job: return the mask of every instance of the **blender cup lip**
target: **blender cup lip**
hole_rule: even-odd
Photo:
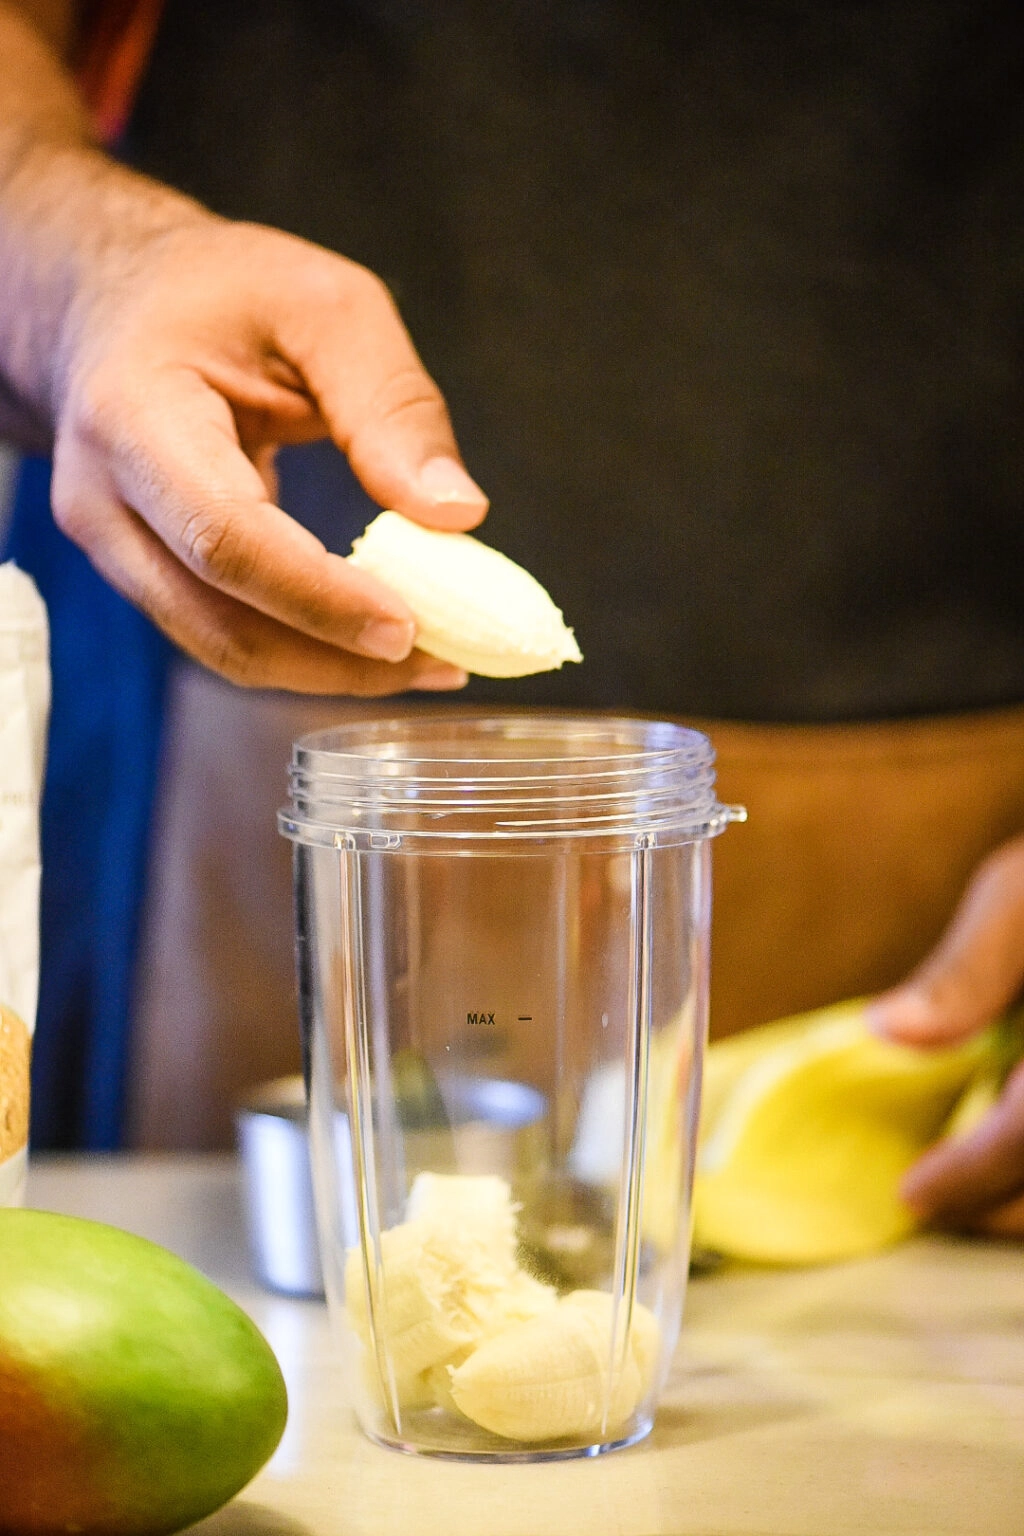
[[[612,840],[634,848],[716,836],[730,821],[744,818],[743,808],[720,805],[714,794],[714,752],[708,737],[690,727],[652,717],[593,712],[455,707],[441,711],[422,710],[346,723],[299,738],[294,747],[290,773],[291,803],[278,814],[280,831],[296,842],[351,848],[470,846],[513,840],[520,844],[570,838]]]
[[[615,764],[620,772],[631,757],[647,762],[691,756],[695,764],[713,763],[714,754],[708,737],[692,727],[655,717],[625,715],[612,712],[455,706],[445,710],[412,709],[384,717],[347,722],[302,736],[294,744],[295,759],[317,760],[320,771],[329,771],[328,762],[356,765],[445,765],[447,778],[455,764],[471,767],[505,764],[518,770],[509,776],[519,781],[526,776],[521,770],[529,763],[543,764],[548,777],[551,765]],[[539,750],[494,752],[482,749],[493,743],[510,747],[531,741]],[[445,735],[460,737],[459,753],[439,750]],[[477,751],[465,751],[471,735],[480,745]],[[399,754],[397,747],[407,744],[420,749]]]

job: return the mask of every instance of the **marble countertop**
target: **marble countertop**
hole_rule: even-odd
[[[799,1271],[723,1270],[691,1281],[683,1339],[653,1434],[641,1445],[591,1461],[519,1466],[477,1466],[408,1457],[376,1447],[360,1436],[347,1408],[323,1303],[276,1297],[257,1286],[247,1254],[238,1163],[232,1157],[39,1156],[30,1167],[28,1203],[111,1222],[163,1243],[200,1267],[250,1311],[276,1351],[289,1386],[291,1412],[283,1441],[269,1464],[232,1504],[192,1529],[200,1536],[620,1536],[1023,1536],[1024,1530],[1024,1247],[922,1237],[868,1261]]]

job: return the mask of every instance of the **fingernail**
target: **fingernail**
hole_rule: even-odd
[[[410,621],[374,620],[365,624],[359,633],[357,643],[359,652],[369,657],[395,662],[403,660],[407,657],[412,647],[415,634],[415,625]]]
[[[882,1038],[889,1038],[889,1027],[890,1009],[888,1001],[876,1001],[868,1004],[865,1010],[864,1017],[865,1026],[868,1031]]]
[[[419,485],[431,500],[440,504],[462,504],[474,507],[486,507],[489,500],[465,470],[455,459],[445,456],[438,456],[426,461],[419,473]]]
[[[913,991],[899,991],[868,1004],[865,1018],[866,1026],[871,1032],[885,1039],[900,1039],[917,1037],[926,1032],[933,1019],[934,1010],[931,1001],[926,995]]]
[[[468,682],[468,673],[462,669],[443,662],[426,663],[410,685],[416,690],[437,691],[463,688]]]

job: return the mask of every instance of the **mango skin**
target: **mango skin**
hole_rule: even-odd
[[[158,1536],[179,1530],[219,1508],[246,1484],[270,1456],[283,1432],[288,1409],[285,1385],[272,1350],[246,1314],[193,1267],[153,1243],[100,1223],[35,1210],[4,1209],[0,1211],[0,1528],[1,1536]]]

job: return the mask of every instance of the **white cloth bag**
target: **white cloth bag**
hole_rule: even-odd
[[[39,897],[41,872],[39,816],[50,693],[49,641],[46,608],[31,578],[11,563],[0,565],[0,1003],[16,1012],[30,1032],[34,1029],[39,981]],[[22,1146],[0,1162],[0,1205],[18,1203],[23,1193],[27,1150]]]

